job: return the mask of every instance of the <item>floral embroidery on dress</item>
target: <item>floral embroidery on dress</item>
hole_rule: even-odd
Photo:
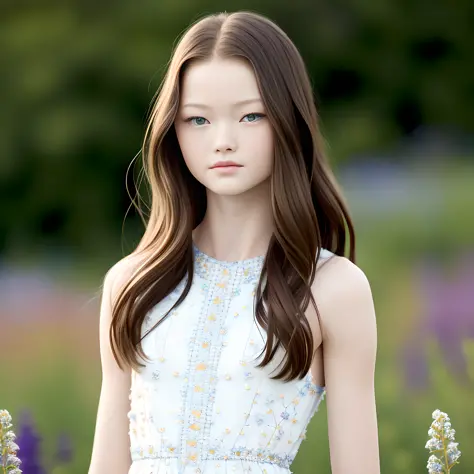
[[[278,360],[261,369],[255,366],[265,344],[265,331],[257,326],[253,313],[255,293],[264,260],[263,256],[236,262],[220,262],[194,248],[195,273],[190,291],[183,302],[143,339],[142,347],[149,360],[140,372],[132,371],[129,418],[132,464],[129,474],[154,474],[170,472],[215,473],[254,471],[266,474],[288,471],[306,434],[307,426],[324,399],[325,389],[314,384],[310,372],[303,379],[286,382],[271,379]],[[143,326],[144,334],[163,317],[179,297],[186,283],[184,278],[176,289],[147,314]],[[322,255],[330,256],[330,252],[323,251]]]

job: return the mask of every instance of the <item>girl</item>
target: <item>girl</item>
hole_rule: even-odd
[[[115,264],[105,275],[100,315],[100,346],[103,377],[89,474],[232,473],[287,474],[306,433],[307,426],[326,394],[332,474],[379,474],[379,465],[374,380],[376,348],[376,322],[370,286],[363,272],[355,264],[354,227],[323,152],[310,82],[300,53],[281,29],[264,17],[250,12],[209,15],[191,26],[177,45],[151,115],[142,150],[145,173],[151,187],[152,201],[144,235],[135,252]],[[349,258],[344,257],[347,236],[349,240]]]

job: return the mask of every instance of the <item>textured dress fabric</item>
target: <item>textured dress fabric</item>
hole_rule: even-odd
[[[128,474],[187,474],[240,473],[287,474],[305,435],[307,426],[325,396],[325,389],[314,383],[310,371],[303,379],[286,382],[269,378],[277,373],[284,354],[280,347],[270,364],[262,368],[257,368],[266,339],[265,331],[257,324],[254,314],[255,294],[264,261],[264,256],[233,262],[224,262],[205,255],[193,244],[195,268],[191,289],[182,303],[166,316],[184,289],[187,277],[164,299],[147,314],[142,327],[142,347],[149,360],[141,361],[146,365],[138,372],[133,370],[130,393],[129,430],[132,464]],[[322,248],[320,258],[325,259],[334,254]],[[164,316],[159,326],[148,332]]]

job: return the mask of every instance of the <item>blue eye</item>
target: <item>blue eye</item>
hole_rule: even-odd
[[[191,123],[196,126],[200,126],[204,125],[209,122],[203,117],[197,116],[193,116],[186,119],[185,118],[185,122],[190,123]],[[257,121],[266,116],[264,114],[256,113],[251,113],[246,115],[245,115],[242,120],[249,123]],[[249,120],[243,120],[247,118]]]
[[[248,117],[250,119],[246,121],[248,122],[255,122],[264,117],[264,114],[255,113],[251,113],[244,116],[244,119]]]
[[[205,118],[197,116],[192,116],[194,117],[190,117],[184,121],[189,122],[190,122],[194,124],[195,125],[200,126],[205,124],[206,120]]]

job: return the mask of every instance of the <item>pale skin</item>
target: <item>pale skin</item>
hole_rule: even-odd
[[[108,472],[119,474],[128,474],[131,465],[130,444],[127,414],[130,409],[129,393],[131,384],[131,370],[121,370],[118,366],[111,351],[109,341],[109,333],[112,303],[118,294],[120,287],[131,274],[134,264],[129,257],[114,265],[107,274],[104,280],[100,312],[99,336],[102,373],[102,381],[91,460],[88,474],[102,474]]]
[[[363,271],[346,258],[337,256],[322,264],[316,275],[312,288],[321,318],[322,327],[321,331],[314,308],[310,305],[307,310],[306,315],[312,329],[316,350],[311,370],[314,378],[327,388],[326,398],[331,468],[332,474],[380,474],[380,469],[377,419],[374,380],[377,345],[376,318],[370,285]]]
[[[235,261],[265,254],[273,229],[270,194],[270,177],[273,164],[273,135],[252,68],[240,59],[216,59],[191,65],[183,79],[179,109],[175,122],[176,131],[184,159],[190,171],[207,189],[207,211],[203,221],[193,232],[193,240],[202,251],[220,260]],[[306,313],[313,334],[315,351],[311,370],[315,384],[326,386],[326,397],[331,467],[332,474],[380,474],[374,378],[377,343],[375,311],[369,282],[362,270],[345,258],[336,256],[319,267],[312,289],[321,316],[322,332],[313,306],[309,306]],[[129,410],[130,371],[120,371],[112,355],[108,340],[112,300],[136,263],[129,256],[112,267],[105,279],[100,318],[100,342],[103,379],[91,462],[89,474],[108,472],[127,474],[131,463],[129,451],[128,420],[126,415]],[[223,173],[210,167],[218,160],[233,160],[243,166],[233,173]]]

